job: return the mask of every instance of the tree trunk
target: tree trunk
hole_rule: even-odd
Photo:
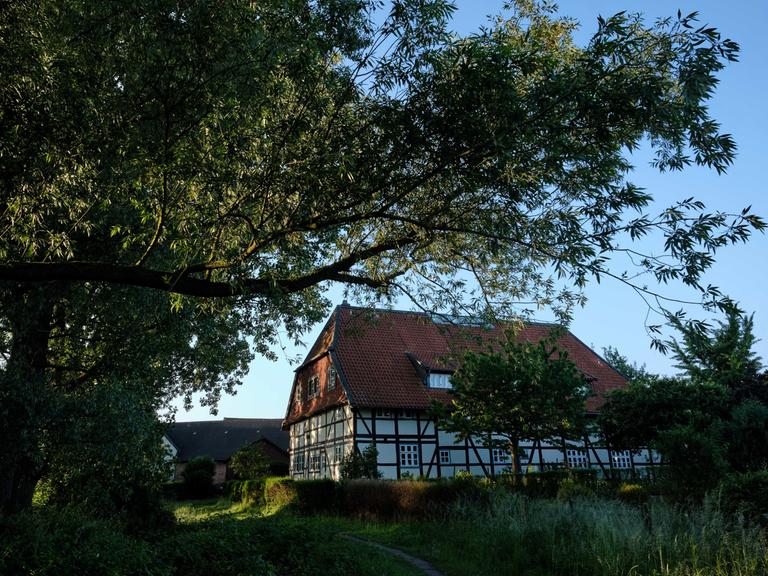
[[[41,450],[40,434],[51,408],[46,378],[48,349],[55,295],[55,288],[48,286],[31,288],[20,287],[9,291],[9,298],[3,314],[6,318],[11,332],[10,352],[7,363],[0,372],[0,512],[16,512],[31,507],[34,490],[43,468],[43,456]]]
[[[516,479],[518,478],[521,472],[521,466],[519,452],[519,439],[515,438],[509,440],[509,445],[511,460],[513,474]]]

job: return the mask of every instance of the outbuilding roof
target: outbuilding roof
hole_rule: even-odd
[[[178,450],[177,459],[183,462],[199,456],[208,456],[217,461],[225,461],[230,459],[232,455],[245,446],[261,440],[265,440],[281,451],[287,453],[289,442],[288,434],[281,429],[281,419],[264,419],[225,418],[222,420],[214,421],[178,422],[165,434]]]

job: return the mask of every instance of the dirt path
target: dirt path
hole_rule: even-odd
[[[363,543],[372,546],[398,557],[407,562],[415,566],[428,576],[445,576],[437,570],[430,564],[424,560],[410,555],[399,549],[386,546],[369,540],[364,538],[345,533],[342,533],[341,536],[349,540]]]

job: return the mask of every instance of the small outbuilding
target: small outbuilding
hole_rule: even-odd
[[[188,461],[196,457],[207,456],[213,459],[215,463],[214,484],[220,484],[231,477],[229,462],[233,455],[247,445],[258,444],[270,462],[272,475],[285,475],[288,471],[289,457],[288,453],[289,437],[288,432],[281,429],[282,419],[225,418],[217,421],[176,422],[165,436],[164,441],[173,447],[175,463],[175,479],[180,479]]]

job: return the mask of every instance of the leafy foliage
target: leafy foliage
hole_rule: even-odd
[[[521,440],[543,440],[552,436],[579,437],[584,429],[585,400],[592,392],[587,380],[567,357],[567,353],[558,348],[554,337],[535,342],[519,341],[509,332],[507,339],[499,344],[501,350],[482,353],[466,352],[461,365],[451,377],[451,407],[436,406],[444,429],[457,433],[460,438],[478,437],[487,445],[510,450],[514,474],[520,469],[518,448]]]
[[[673,340],[669,344],[678,366],[689,379],[696,382],[719,385],[728,390],[736,402],[747,399],[754,399],[768,405],[768,384],[760,359],[752,349],[756,341],[753,332],[753,315],[747,316],[731,308],[727,310],[725,321],[718,321],[718,326],[713,329],[705,325],[684,322],[677,316],[670,316],[671,325],[681,334],[681,341]]]
[[[212,493],[213,478],[215,469],[215,462],[209,457],[203,456],[189,460],[182,474],[186,497],[191,498],[204,498],[209,497]]]
[[[270,462],[260,445],[256,442],[242,448],[232,456],[228,466],[239,479],[256,479],[268,476],[270,473]]]
[[[668,482],[667,493],[681,501],[693,499],[701,499],[709,491],[715,488],[727,473],[727,462],[725,458],[725,447],[716,432],[712,430],[701,430],[689,425],[676,427],[660,433],[654,445],[664,456],[663,478]]]
[[[599,415],[600,427],[609,444],[619,449],[638,449],[653,445],[661,433],[682,426],[695,426],[702,429],[728,415],[728,397],[726,391],[718,386],[700,385],[676,378],[656,378],[650,381],[632,383],[626,388],[611,392]]]
[[[344,479],[376,479],[382,477],[378,469],[378,451],[375,444],[371,444],[361,452],[355,451],[350,451],[344,455],[341,466],[341,477]]]
[[[659,377],[649,372],[644,365],[638,366],[636,362],[631,362],[628,358],[624,356],[614,347],[609,346],[603,349],[603,356],[608,363],[622,374],[630,383],[641,382],[646,382]]]

